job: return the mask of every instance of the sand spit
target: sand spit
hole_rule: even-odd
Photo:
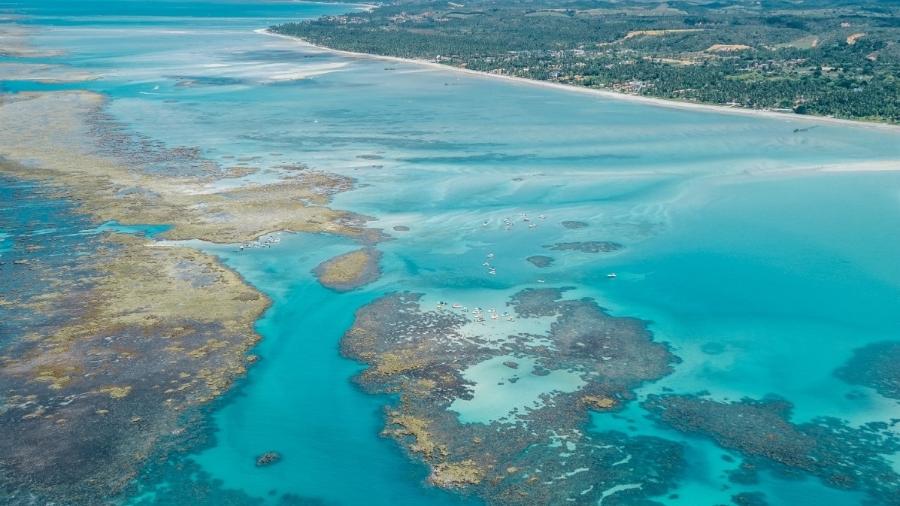
[[[404,58],[339,50],[315,44],[301,38],[274,33],[266,29],[257,29],[256,33],[290,40],[301,45],[353,58],[376,59],[401,63],[408,63],[450,72],[457,72],[484,78],[499,79],[518,84],[542,87],[576,93],[580,93],[617,100],[623,100],[668,108],[696,110],[723,113],[748,115],[816,124],[839,124],[861,126],[872,128],[882,128],[900,131],[900,125],[887,124],[818,116],[810,116],[776,111],[739,108],[722,105],[705,104],[633,95],[611,91],[503,75],[451,66],[426,60]]]

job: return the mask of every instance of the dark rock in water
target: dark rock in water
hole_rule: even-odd
[[[550,371],[547,369],[539,366],[535,366],[532,371],[532,374],[538,376],[546,376],[550,374]]]
[[[577,229],[586,228],[588,225],[588,223],[580,221],[569,220],[561,222],[562,226],[568,229]]]
[[[757,466],[748,462],[744,462],[736,469],[727,471],[726,473],[730,482],[742,485],[753,485],[758,484],[759,479]]]
[[[743,492],[730,497],[733,503],[738,506],[766,506],[769,504],[761,492]]]
[[[572,242],[556,243],[552,245],[545,245],[544,248],[556,251],[578,251],[586,253],[613,252],[621,249],[625,246],[621,244],[609,241],[586,241],[582,242]]]
[[[395,231],[399,231],[403,232],[408,231],[411,229],[407,226],[401,225],[396,225],[398,226],[394,226],[393,229]]]
[[[539,268],[545,268],[550,266],[554,262],[554,258],[548,256],[540,255],[534,255],[525,259],[534,265]]]
[[[835,372],[836,376],[850,384],[863,385],[874,389],[880,394],[886,397],[900,400],[900,341],[885,341],[887,342],[873,343],[855,351],[853,357],[842,367]]]
[[[518,367],[518,363],[513,361],[506,361],[502,364],[508,367],[513,369],[517,369]]]
[[[256,458],[256,466],[259,467],[268,466],[276,463],[281,460],[281,456],[278,452],[270,451],[262,454]]]

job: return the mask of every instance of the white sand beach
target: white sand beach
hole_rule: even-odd
[[[353,58],[375,59],[394,62],[419,65],[441,70],[457,72],[479,77],[499,79],[518,84],[542,87],[564,91],[591,95],[618,100],[623,100],[663,107],[680,109],[701,110],[720,113],[752,115],[800,122],[853,125],[859,127],[885,129],[900,132],[900,125],[860,121],[819,116],[800,115],[792,113],[767,110],[760,110],[699,103],[633,95],[612,91],[523,78],[467,69],[430,61],[339,50],[315,44],[301,38],[274,33],[265,28],[254,31],[260,34],[289,40],[301,45]]]

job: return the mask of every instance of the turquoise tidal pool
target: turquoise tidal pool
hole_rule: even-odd
[[[755,483],[733,483],[728,475],[743,463],[742,455],[702,436],[680,432],[650,419],[640,402],[653,394],[673,393],[726,401],[775,396],[791,403],[794,424],[832,416],[853,427],[900,418],[900,404],[867,387],[847,383],[834,374],[861,346],[900,338],[900,131],[895,129],[650,105],[479,77],[410,64],[341,56],[255,31],[278,22],[345,12],[359,6],[294,2],[161,1],[0,2],[0,11],[15,11],[36,47],[65,53],[39,60],[93,73],[97,79],[72,86],[107,95],[106,112],[129,132],[174,146],[193,146],[214,162],[260,169],[255,174],[223,184],[250,184],[287,178],[285,166],[299,164],[355,178],[356,188],[336,196],[332,207],[366,214],[395,239],[381,244],[383,277],[358,291],[340,294],[321,287],[310,272],[319,262],[359,247],[348,240],[324,235],[282,233],[276,247],[241,251],[234,245],[195,244],[216,256],[273,300],[257,328],[263,339],[253,352],[261,359],[210,414],[210,443],[174,459],[192,463],[195,474],[142,475],[135,503],[195,504],[195,497],[165,495],[195,482],[274,505],[288,497],[301,503],[409,505],[479,503],[427,485],[428,470],[381,433],[385,408],[397,399],[364,393],[352,380],[363,366],[341,356],[340,341],[360,307],[389,292],[421,292],[428,306],[442,300],[468,307],[503,308],[511,295],[526,287],[573,287],[566,297],[592,297],[614,315],[646,319],[656,341],[666,343],[680,360],[670,375],[642,386],[621,413],[594,413],[585,429],[667,439],[683,445],[686,467],[659,503],[686,506],[728,503],[736,492],[762,492],[771,504],[861,504],[862,493],[833,487],[814,477],[762,472]],[[529,377],[530,357],[500,357],[465,370],[474,394],[452,407],[463,423],[486,423],[541,402],[542,395],[580,389],[581,379],[564,369]],[[549,322],[499,320],[477,331],[502,337],[515,332],[545,333]],[[597,254],[545,245],[608,240],[624,248]],[[45,90],[44,85],[0,78],[5,91]],[[284,457],[276,466],[255,467],[255,457],[274,450]],[[502,361],[517,359],[523,379],[513,384]],[[540,269],[525,259],[538,254],[554,257],[551,265]],[[166,228],[141,226],[125,230],[154,236]],[[636,484],[624,483],[604,496],[604,502]],[[884,455],[900,473],[897,455]],[[0,254],[9,238],[0,230]]]

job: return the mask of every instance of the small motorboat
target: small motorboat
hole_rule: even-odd
[[[612,273],[608,273],[606,276],[607,278],[612,279],[617,278],[617,274],[613,272]]]

